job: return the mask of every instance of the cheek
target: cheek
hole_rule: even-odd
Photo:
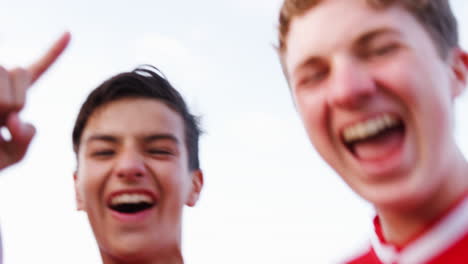
[[[182,170],[182,165],[175,162],[163,162],[165,163],[152,164],[153,172],[157,179],[159,185],[164,195],[172,200],[181,200],[185,195],[187,188],[189,176],[183,168]]]
[[[451,102],[449,82],[441,71],[437,71],[436,69],[422,65],[418,65],[420,69],[413,69],[412,73],[409,69],[401,69],[395,72],[395,78],[398,82],[393,85],[393,91],[403,102],[405,108],[413,117],[414,122],[418,128],[426,134],[431,130],[430,134],[434,134],[435,132],[440,130],[440,127],[450,127],[450,122],[447,118],[450,114],[450,106]]]
[[[449,88],[448,81],[443,73],[442,64],[437,63],[427,64],[428,59],[415,56],[400,57],[400,59],[388,64],[384,67],[374,69],[381,69],[376,72],[377,79],[388,89],[390,93],[406,103],[408,108],[424,107],[428,109],[421,109],[421,111],[436,107],[434,104],[440,104],[434,100],[444,100],[449,97]]]
[[[311,92],[303,92],[299,94],[295,97],[297,109],[300,114],[303,124],[310,139],[311,139],[315,146],[324,140],[327,135],[328,130],[327,127],[329,126],[326,108],[326,99],[324,91],[317,91],[313,93]]]
[[[411,93],[410,89],[414,88],[414,84],[419,74],[415,73],[417,72],[419,67],[417,63],[407,58],[401,58],[379,65],[371,65],[368,67],[372,69],[372,74],[376,82],[377,87],[386,91],[387,92],[400,97],[406,93]]]
[[[89,163],[83,163],[79,169],[78,172],[79,183],[78,187],[81,194],[82,199],[84,202],[86,207],[93,206],[93,205],[99,197],[99,193],[102,191],[104,179],[106,175],[106,166]]]

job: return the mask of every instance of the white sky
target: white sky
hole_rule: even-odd
[[[155,64],[185,96],[194,112],[203,116],[202,124],[206,133],[201,140],[201,161],[205,174],[205,184],[200,203],[194,209],[187,209],[184,219],[183,253],[187,264],[274,263],[334,263],[351,253],[366,240],[373,212],[371,207],[352,193],[318,156],[310,145],[295,111],[272,44],[276,42],[276,19],[280,0],[238,0],[158,1],[144,0],[58,1],[9,0],[0,2],[0,64],[5,66],[26,65],[35,59],[65,30],[71,30],[73,37],[71,46],[55,66],[30,90],[27,106],[22,116],[36,125],[38,132],[27,156],[21,164],[0,173],[0,218],[4,247],[5,263],[100,263],[97,247],[84,213],[75,210],[72,174],[75,166],[71,143],[71,131],[78,110],[86,95],[105,79],[117,73],[130,70],[140,64]],[[466,94],[458,101],[456,135],[463,152],[468,154],[468,123],[462,114],[468,112],[468,100]],[[468,17],[468,1],[452,0],[460,24],[463,47],[468,47]]]

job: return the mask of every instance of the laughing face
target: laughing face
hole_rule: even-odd
[[[465,54],[458,50],[443,60],[430,36],[419,22],[403,9],[397,6],[382,10],[375,10],[362,1],[329,0],[323,1],[300,17],[293,19],[286,44],[287,49],[283,55],[283,62],[297,107],[310,139],[320,154],[357,193],[378,207],[396,208],[416,206],[434,195],[442,195],[450,191],[447,183],[459,153],[452,137],[452,115],[453,99],[463,90],[465,76],[456,69]]]
[[[89,119],[82,135],[78,158],[79,163],[75,178],[77,201],[79,209],[86,211],[105,263],[117,263],[128,261],[145,261],[180,251],[182,209],[184,205],[192,206],[196,203],[202,184],[202,176],[200,171],[190,171],[188,165],[188,155],[184,138],[184,123],[179,115],[162,102],[152,99],[126,98],[108,103],[96,109]]]

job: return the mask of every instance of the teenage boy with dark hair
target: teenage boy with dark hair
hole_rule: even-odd
[[[396,263],[403,264],[432,263],[468,263],[468,164],[456,144],[453,134],[453,114],[454,102],[464,89],[467,81],[468,55],[459,47],[457,25],[447,0],[284,0],[279,19],[279,56],[295,103],[311,142],[324,159],[355,192],[373,205],[377,214],[374,220],[375,231],[369,251],[349,263]]]
[[[45,55],[27,68],[16,68],[8,70],[0,66],[0,127],[7,128],[11,136],[11,140],[6,140],[0,133],[0,171],[20,161],[24,156],[35,133],[35,129],[33,125],[22,121],[19,117],[19,113],[24,107],[28,88],[53,64],[66,48],[70,40],[70,34],[67,32],[62,35],[46,53]],[[2,247],[0,242],[0,264],[2,263]]]
[[[181,95],[172,87],[170,83],[151,67],[142,67],[130,72],[121,73],[104,82],[91,93],[81,107],[73,132],[73,144],[77,159],[77,169],[74,175],[78,209],[86,212],[99,247],[100,253],[104,264],[120,264],[133,263],[148,264],[167,263],[174,264],[183,263],[181,251],[181,241],[182,213],[184,205],[195,206],[203,185],[203,177],[198,160],[198,142],[200,131],[196,119],[189,111]]]

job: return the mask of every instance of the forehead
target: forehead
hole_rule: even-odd
[[[183,121],[179,114],[170,108],[163,102],[155,99],[141,98],[125,98],[110,102],[98,108],[90,117],[83,132],[83,140],[94,134],[102,134],[123,137],[127,136],[138,137],[144,137],[153,134],[171,134],[177,138],[179,142],[183,143],[184,128]]]
[[[302,16],[296,17],[292,20],[286,44],[287,49],[285,52],[286,66],[289,73],[300,63],[304,56],[327,56],[344,47],[348,47],[366,33],[384,28],[398,31],[403,34],[416,28],[421,31],[424,31],[422,26],[407,11],[397,4],[387,8],[381,9],[377,9],[372,7],[363,0],[325,0],[313,7]]]

